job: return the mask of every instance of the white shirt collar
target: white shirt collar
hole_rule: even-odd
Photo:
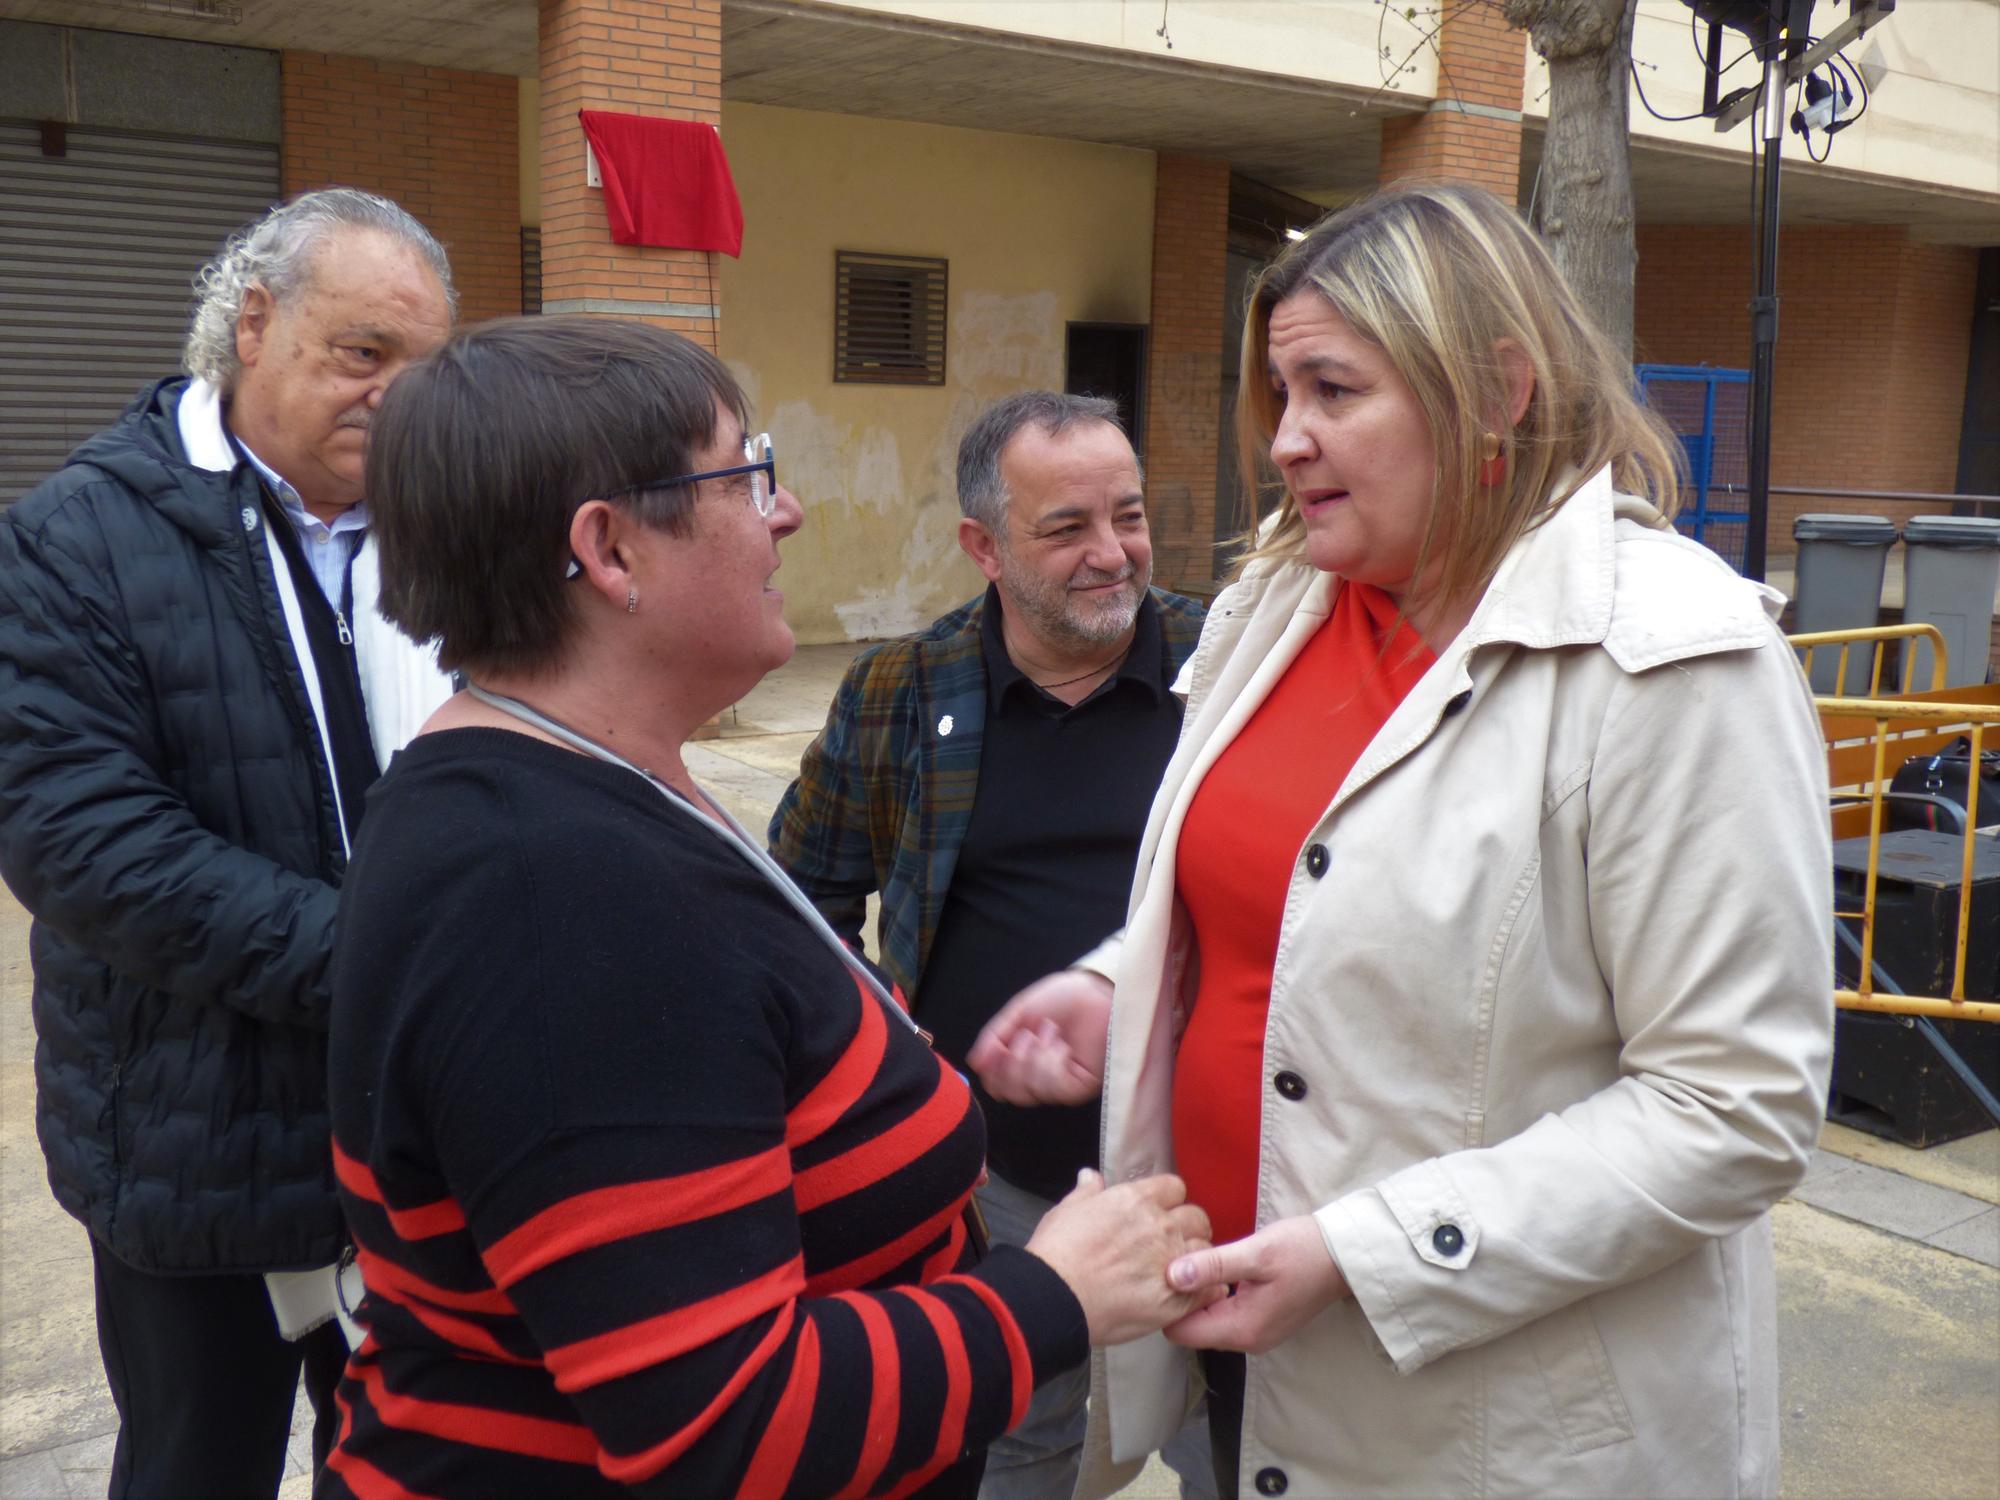
[[[237,445],[242,453],[264,479],[288,510],[295,506],[303,508],[303,503],[294,487],[265,462],[248,444],[238,437]]]
[[[220,391],[206,379],[194,379],[184,390],[177,409],[177,421],[184,450],[191,465],[205,471],[224,472],[234,469],[238,460],[223,424]]]
[[[233,446],[224,423],[222,398],[218,388],[205,379],[194,379],[184,390],[177,411],[177,421],[185,452],[193,467],[220,473],[234,469],[238,463],[237,447],[265,479],[294,523],[300,530],[325,525],[307,511],[295,488],[239,439]],[[334,534],[366,528],[368,519],[365,501],[348,508],[325,529]]]

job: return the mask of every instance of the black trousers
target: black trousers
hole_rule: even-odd
[[[109,1486],[109,1500],[271,1500],[283,1478],[292,1412],[301,1371],[315,1411],[314,1468],[322,1466],[338,1431],[333,1393],[346,1363],[346,1340],[332,1323],[293,1343],[281,1338],[261,1276],[253,1274],[162,1276],[131,1268],[91,1238],[98,1335],[104,1368],[120,1421]]]

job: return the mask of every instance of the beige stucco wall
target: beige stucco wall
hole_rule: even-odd
[[[1850,65],[1876,54],[1888,71],[1863,117],[1836,137],[1829,165],[1836,170],[1963,191],[2000,193],[2000,0],[1908,0],[1844,53]],[[1632,47],[1648,99],[1661,114],[1682,115],[1700,110],[1704,78],[1691,41],[1690,12],[1679,0],[1640,0]],[[1635,137],[1746,155],[1750,148],[1750,123],[1719,134],[1710,120],[1663,122],[1648,115],[1633,95],[1630,126]],[[1527,115],[1547,116],[1547,67],[1530,51],[1523,96]],[[1760,67],[1753,56],[1725,71],[1722,92],[1758,82]],[[1808,166],[1800,138],[1787,133],[1786,166]],[[1742,34],[1724,31],[1724,62],[1746,50]],[[1847,6],[1827,3],[1820,21],[1828,29],[1846,14]]]
[[[1437,53],[1424,40],[1434,28],[1433,5],[1379,4],[1371,0],[1173,0],[1169,6],[1158,0],[839,0],[843,8],[867,10],[998,32],[1104,47],[1181,64],[1212,64],[1373,90],[1386,84],[1425,97],[1435,93]]]
[[[537,228],[541,223],[540,201],[540,87],[538,78],[525,77],[518,80],[519,94],[519,171],[521,224]]]
[[[805,643],[865,638],[914,630],[983,585],[957,547],[953,467],[958,439],[979,409],[1013,390],[1062,384],[1067,321],[1148,321],[1154,157],[1146,152],[1064,141],[726,103],[721,130],[746,217],[743,258],[720,260],[721,349],[773,437],[781,479],[804,504],[805,529],[786,544],[778,581],[787,595],[787,618]],[[936,256],[949,261],[947,384],[918,388],[832,382],[835,249]]]
[[[1114,50],[1179,66],[1213,65],[1420,97],[1437,93],[1436,52],[1424,43],[1436,26],[1436,5],[1379,4],[1374,0],[1174,0],[1164,8],[1159,0],[839,0],[840,7]],[[1903,0],[1893,15],[1846,52],[1851,62],[1876,49],[1889,74],[1865,118],[1841,134],[1831,165],[1836,170],[1960,191],[2000,192],[2000,0]],[[1702,77],[1690,40],[1690,12],[1683,0],[1640,0],[1633,44],[1649,99],[1664,114],[1689,114],[1700,106]],[[1647,115],[1633,98],[1631,128],[1636,137],[1734,155],[1749,151],[1749,130],[1742,126],[1718,136],[1711,121],[1664,122]],[[1547,116],[1547,70],[1523,37],[1528,66],[1521,107],[1530,118]],[[1826,30],[1847,14],[1846,0],[1823,0],[1819,22]],[[1724,90],[1756,81],[1754,58],[1727,73]],[[1725,32],[1725,60],[1744,50],[1741,35]],[[1796,137],[1788,138],[1787,154],[1804,159]]]

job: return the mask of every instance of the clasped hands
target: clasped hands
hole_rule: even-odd
[[[1311,1216],[1283,1219],[1229,1245],[1212,1246],[1206,1213],[1188,1202],[1180,1179],[1163,1175],[1106,1189],[1096,1172],[1084,1173],[1077,1188],[1046,1216],[1027,1246],[1062,1274],[1085,1307],[1093,1345],[1115,1344],[1163,1327],[1168,1339],[1189,1347],[1264,1353],[1350,1291]],[[1108,981],[1085,970],[1067,970],[1048,976],[1019,993],[985,1027],[966,1059],[993,1098],[1016,1104],[1079,1104],[1098,1096],[1102,1088],[1112,991]]]

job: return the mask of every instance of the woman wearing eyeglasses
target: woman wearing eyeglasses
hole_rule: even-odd
[[[743,831],[691,779],[681,754],[685,738],[793,652],[772,574],[802,512],[776,480],[768,439],[746,439],[742,395],[722,363],[693,343],[637,323],[537,317],[466,329],[397,382],[372,426],[367,481],[383,563],[383,612],[468,680],[380,781],[342,896],[330,1050],[336,1169],[367,1289],[322,1496],[972,1494],[988,1443],[1022,1415],[1033,1387],[1100,1344],[1138,1336],[1186,1312],[1163,1267],[1208,1230],[1174,1178],[1077,1189],[1024,1250],[982,1250],[964,1207],[982,1166],[983,1129],[966,1087]]]

